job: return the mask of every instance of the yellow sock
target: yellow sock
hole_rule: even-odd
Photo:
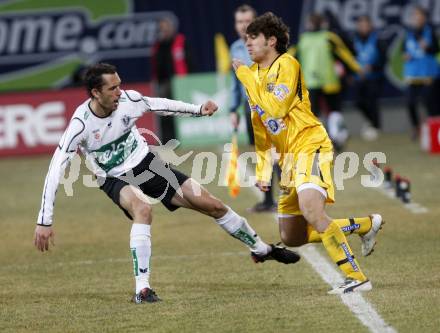
[[[371,228],[372,224],[371,218],[369,217],[361,217],[359,218],[355,218],[337,219],[333,220],[341,229],[345,234],[346,235],[350,235],[348,234],[355,233],[361,235],[363,235],[367,233]]]
[[[307,224],[307,241],[308,243],[312,243],[321,242],[321,234],[316,231],[310,224]]]
[[[345,235],[349,235],[353,233],[357,234],[362,235],[366,234],[371,228],[372,223],[370,217],[363,217],[359,218],[336,219],[332,221],[337,224],[341,229]],[[312,226],[308,224],[307,227],[307,243],[321,242],[321,236]]]
[[[338,224],[332,221],[327,228],[321,235],[322,242],[326,250],[330,257],[339,267],[347,277],[355,279],[361,281],[365,281],[367,278],[362,272],[358,263],[355,259],[352,251],[343,232]]]

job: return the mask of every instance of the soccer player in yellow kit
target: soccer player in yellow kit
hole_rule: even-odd
[[[289,31],[283,21],[272,13],[268,12],[258,17],[248,26],[246,44],[249,53],[254,63],[250,68],[238,60],[233,60],[233,67],[239,80],[245,86],[251,107],[257,157],[256,178],[258,187],[265,192],[270,184],[271,170],[271,147],[275,148],[280,157],[279,161],[282,171],[280,186],[281,190],[278,207],[278,216],[281,240],[288,246],[298,246],[311,242],[322,242],[330,257],[340,268],[346,277],[344,283],[330,291],[331,294],[340,294],[355,291],[366,291],[372,289],[372,284],[363,273],[346,239],[346,234],[357,233],[362,238],[362,255],[367,256],[373,251],[376,236],[383,223],[381,215],[375,214],[360,218],[332,219],[325,213],[325,203],[334,203],[334,188],[331,173],[333,157],[333,147],[325,128],[312,113],[308,94],[298,61],[286,53],[289,37]]]

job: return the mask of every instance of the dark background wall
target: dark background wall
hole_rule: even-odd
[[[195,71],[201,72],[215,71],[214,38],[215,33],[223,33],[229,45],[238,38],[234,28],[234,10],[244,2],[256,8],[259,14],[270,11],[282,17],[291,30],[291,43],[296,43],[305,18],[311,12],[331,12],[344,34],[348,36],[353,32],[356,19],[360,15],[370,14],[374,25],[387,40],[390,50],[396,49],[398,36],[404,29],[402,24],[408,16],[411,5],[415,3],[421,4],[428,9],[430,21],[438,28],[440,24],[440,0],[290,0],[252,1],[230,0],[225,1],[207,0],[111,0],[106,7],[99,6],[107,0],[84,2],[80,0],[59,0],[59,3],[74,7],[68,9],[56,7],[55,3],[37,0],[9,1],[0,1],[0,92],[61,88],[72,84],[72,73],[80,67],[101,61],[114,63],[125,82],[142,82],[149,81],[151,77],[151,49],[157,37],[158,20],[165,15],[176,17],[180,25],[179,30],[186,35],[189,42]],[[118,32],[126,31],[122,26],[135,25],[135,33],[141,32],[141,41],[127,45],[119,45],[112,40],[110,47],[101,41],[102,33],[110,25],[116,27],[108,37],[118,36]],[[81,32],[65,31],[63,36],[67,43],[74,42],[74,47],[65,49],[56,45],[56,35],[55,22],[59,22],[67,16],[72,16],[81,22],[80,26]],[[395,89],[403,86],[399,76],[394,73],[387,77],[392,84],[385,87],[385,95],[400,93]],[[94,7],[95,12],[105,8],[108,13],[95,21],[91,18],[90,7]],[[42,25],[36,24],[42,19],[53,23],[50,33],[43,33]],[[52,48],[40,50],[44,38],[50,40]],[[10,33],[13,26],[18,27],[16,23],[20,23],[22,35]],[[2,10],[5,4],[15,5],[15,11]],[[137,29],[143,25],[148,25],[148,33],[143,36],[144,30]],[[96,49],[83,48],[91,43]],[[32,9],[37,5],[42,6],[43,10]],[[127,5],[123,8],[115,5],[119,3]],[[33,24],[34,29],[29,28],[29,24]],[[60,62],[64,67],[60,69]],[[131,41],[127,38],[122,41]]]
[[[247,2],[231,0],[223,1],[209,1],[199,0],[185,1],[171,0],[165,1],[161,0],[135,1],[135,11],[140,12],[166,10],[174,12],[179,20],[179,30],[186,35],[190,43],[195,62],[196,71],[211,71],[215,70],[214,46],[213,42],[214,34],[219,32],[224,34],[229,45],[237,38],[234,27],[234,19],[233,15],[235,8],[244,3],[251,5],[261,14],[267,11],[271,11],[283,18],[285,22],[290,28],[293,39],[296,39],[301,12],[302,5],[302,1],[273,0],[269,1],[247,1]]]

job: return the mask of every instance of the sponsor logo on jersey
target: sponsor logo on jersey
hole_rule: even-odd
[[[282,119],[268,118],[263,121],[263,122],[266,127],[271,134],[274,135],[278,135],[282,130],[286,128],[286,126]]]
[[[133,132],[130,131],[114,141],[102,146],[102,147],[97,150],[93,151],[95,156],[95,160],[100,167],[106,172],[122,164],[131,154],[137,147],[138,143]]]
[[[258,105],[253,106],[251,107],[252,111],[257,112],[260,117],[265,113],[263,109]]]
[[[275,85],[273,82],[269,82],[271,83],[267,83],[266,88],[268,92],[273,92]]]
[[[250,107],[253,112],[257,112],[263,123],[269,132],[273,135],[278,135],[282,130],[286,128],[286,126],[282,119],[277,119],[268,117],[264,119],[264,116],[265,112],[259,105],[255,105]]]
[[[122,118],[122,122],[125,127],[128,127],[129,126],[130,118],[128,115],[124,115]]]
[[[283,101],[286,98],[290,91],[289,90],[287,86],[283,84],[278,84],[280,85],[275,86],[273,90],[273,93],[275,96],[279,101]]]
[[[95,140],[99,141],[101,138],[101,134],[98,132],[101,130],[97,129],[95,130],[92,131],[92,132],[94,135]]]

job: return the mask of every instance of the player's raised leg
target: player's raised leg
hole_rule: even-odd
[[[132,218],[133,222],[130,234],[130,248],[133,260],[134,273],[136,284],[136,289],[133,301],[138,304],[141,303],[150,303],[160,301],[160,299],[149,285],[151,249],[151,237],[152,209],[148,203],[145,195],[136,187],[129,185],[125,185],[121,190],[119,194],[119,202],[122,208],[126,210]]]
[[[204,188],[193,179],[189,178],[181,186],[183,197],[176,193],[172,199],[172,203],[177,206],[183,207],[195,210],[214,218],[217,224],[233,237],[239,240],[250,248],[252,257],[255,262],[263,262],[266,260],[275,260],[287,264],[296,262],[300,259],[299,255],[294,252],[284,248],[266,244],[261,239],[248,223],[247,220],[239,215],[229,207],[225,205],[218,199],[212,195]]]
[[[308,223],[302,214],[298,204],[298,194],[295,187],[288,192],[282,194],[279,199],[278,216],[280,235],[281,239],[285,245],[297,247],[309,243],[322,242],[321,235],[312,225]],[[376,242],[376,236],[384,223],[382,217],[378,214],[373,214],[369,216],[357,218],[335,219],[331,220],[339,226],[342,232],[347,236],[352,234],[356,234],[360,236],[362,241],[362,254],[366,256],[372,253]],[[319,187],[323,195],[328,194],[323,188]],[[319,186],[315,184],[313,186]]]
[[[333,222],[339,226],[346,236],[353,234],[357,234],[360,236],[362,243],[362,256],[368,256],[374,251],[374,247],[376,243],[376,236],[379,230],[382,229],[384,222],[381,215],[377,214],[372,214],[369,216],[356,218],[334,219]],[[317,242],[321,242],[321,235],[311,225],[307,225],[307,243]]]
[[[362,291],[371,290],[372,286],[370,282],[361,270],[359,264],[355,258],[346,238],[340,227],[334,221],[329,218],[325,212],[325,198],[320,191],[312,188],[306,188],[303,190],[298,191],[298,200],[300,208],[305,218],[321,235],[321,240],[326,250],[333,262],[337,264],[346,277],[345,283],[329,292],[334,294],[343,293],[354,291]]]

